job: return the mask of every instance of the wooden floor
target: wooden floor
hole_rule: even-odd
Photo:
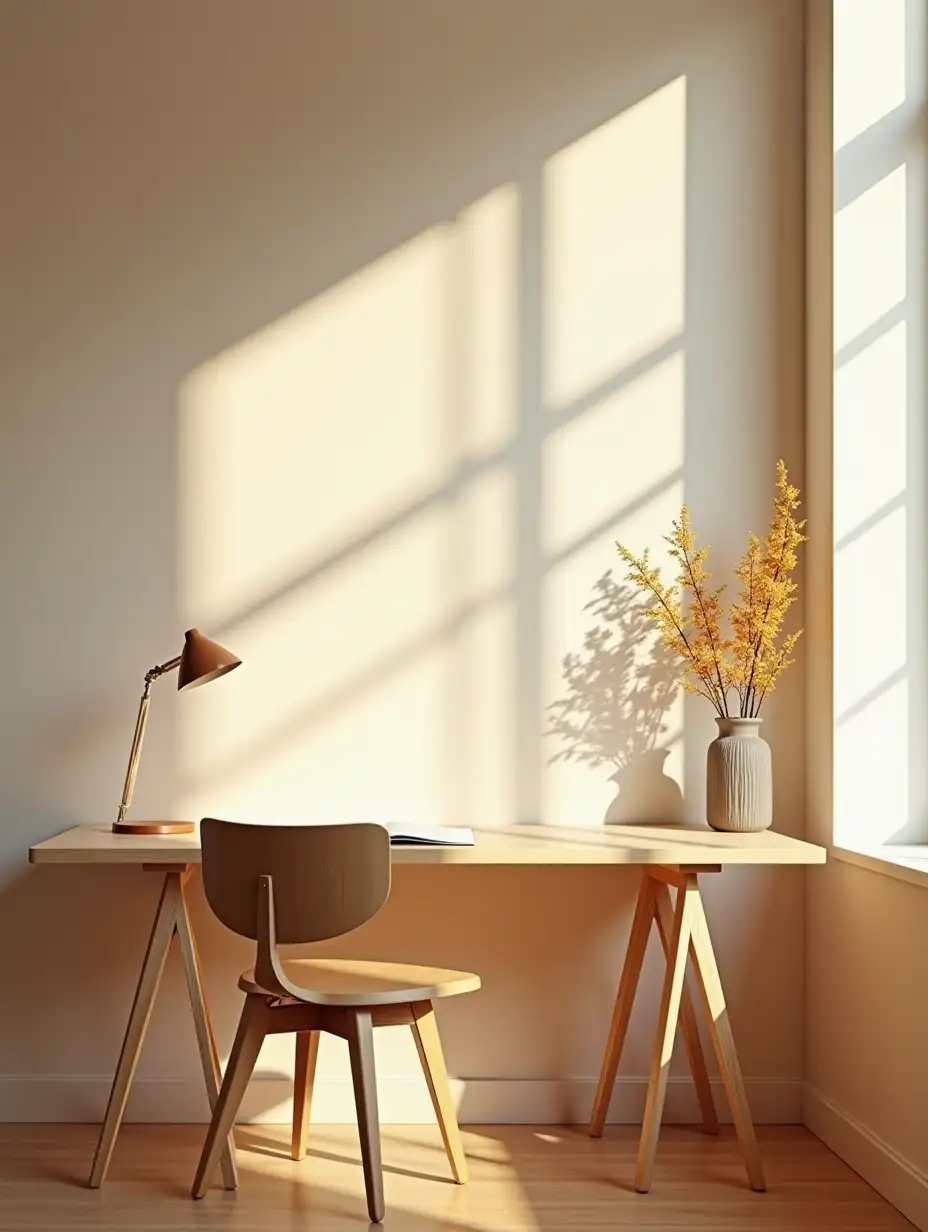
[[[806,1130],[790,1127],[759,1129],[770,1192],[756,1195],[746,1188],[742,1163],[729,1129],[714,1141],[698,1131],[669,1127],[662,1132],[650,1195],[632,1192],[636,1138],[634,1127],[610,1127],[602,1140],[590,1140],[582,1128],[489,1126],[464,1129],[472,1180],[463,1188],[451,1185],[437,1128],[384,1127],[383,1138],[388,1228],[404,1232],[578,1232],[595,1229],[640,1229],[650,1232],[703,1229],[733,1232],[817,1230],[835,1232],[912,1232],[910,1224]],[[288,1158],[289,1128],[258,1125],[236,1129],[241,1186],[235,1195],[214,1189],[198,1204],[188,1197],[204,1127],[125,1125],[118,1141],[108,1180],[99,1192],[84,1188],[97,1130],[93,1126],[0,1125],[0,1229],[4,1232],[72,1232],[174,1232],[207,1229],[261,1232],[301,1229],[328,1232],[368,1228],[356,1133],[352,1127],[316,1126],[310,1133],[309,1156],[298,1165]]]

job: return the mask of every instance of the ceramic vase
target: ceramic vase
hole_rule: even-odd
[[[707,756],[707,821],[714,830],[740,833],[766,830],[772,821],[772,763],[770,746],[759,736],[760,718],[716,718],[720,734],[709,744]]]

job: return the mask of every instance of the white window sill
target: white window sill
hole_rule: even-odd
[[[858,851],[836,846],[829,851],[833,858],[912,884],[928,887],[928,844],[908,844],[899,846],[886,845],[867,851]]]

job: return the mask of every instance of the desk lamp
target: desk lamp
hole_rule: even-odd
[[[173,835],[191,833],[195,827],[192,821],[149,821],[133,822],[124,820],[131,802],[149,710],[151,684],[159,678],[179,668],[178,691],[184,691],[209,682],[239,666],[242,661],[217,643],[207,638],[197,628],[186,631],[184,647],[180,655],[152,668],[146,673],[117,821],[113,825],[113,833],[143,835]]]

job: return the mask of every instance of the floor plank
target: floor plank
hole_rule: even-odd
[[[637,1141],[635,1127],[609,1127],[601,1140],[591,1140],[581,1127],[469,1126],[463,1130],[471,1178],[466,1188],[452,1185],[438,1129],[430,1126],[383,1127],[387,1225],[404,1232],[562,1232],[631,1228],[654,1232],[706,1229],[730,1232],[911,1232],[912,1225],[806,1130],[796,1127],[764,1127],[759,1132],[770,1192],[758,1195],[747,1189],[742,1161],[730,1128],[714,1140],[695,1130],[667,1126],[662,1132],[650,1195],[638,1195],[632,1189]],[[307,1157],[298,1164],[290,1159],[288,1126],[246,1126],[236,1129],[241,1188],[233,1195],[214,1187],[202,1202],[194,1203],[188,1194],[205,1127],[124,1125],[107,1180],[99,1192],[84,1188],[97,1130],[85,1125],[0,1125],[0,1227],[3,1232],[62,1232],[80,1229],[109,1232],[199,1232],[203,1229],[272,1232],[311,1227],[318,1232],[335,1232],[368,1227],[357,1137],[353,1126],[311,1126]]]

